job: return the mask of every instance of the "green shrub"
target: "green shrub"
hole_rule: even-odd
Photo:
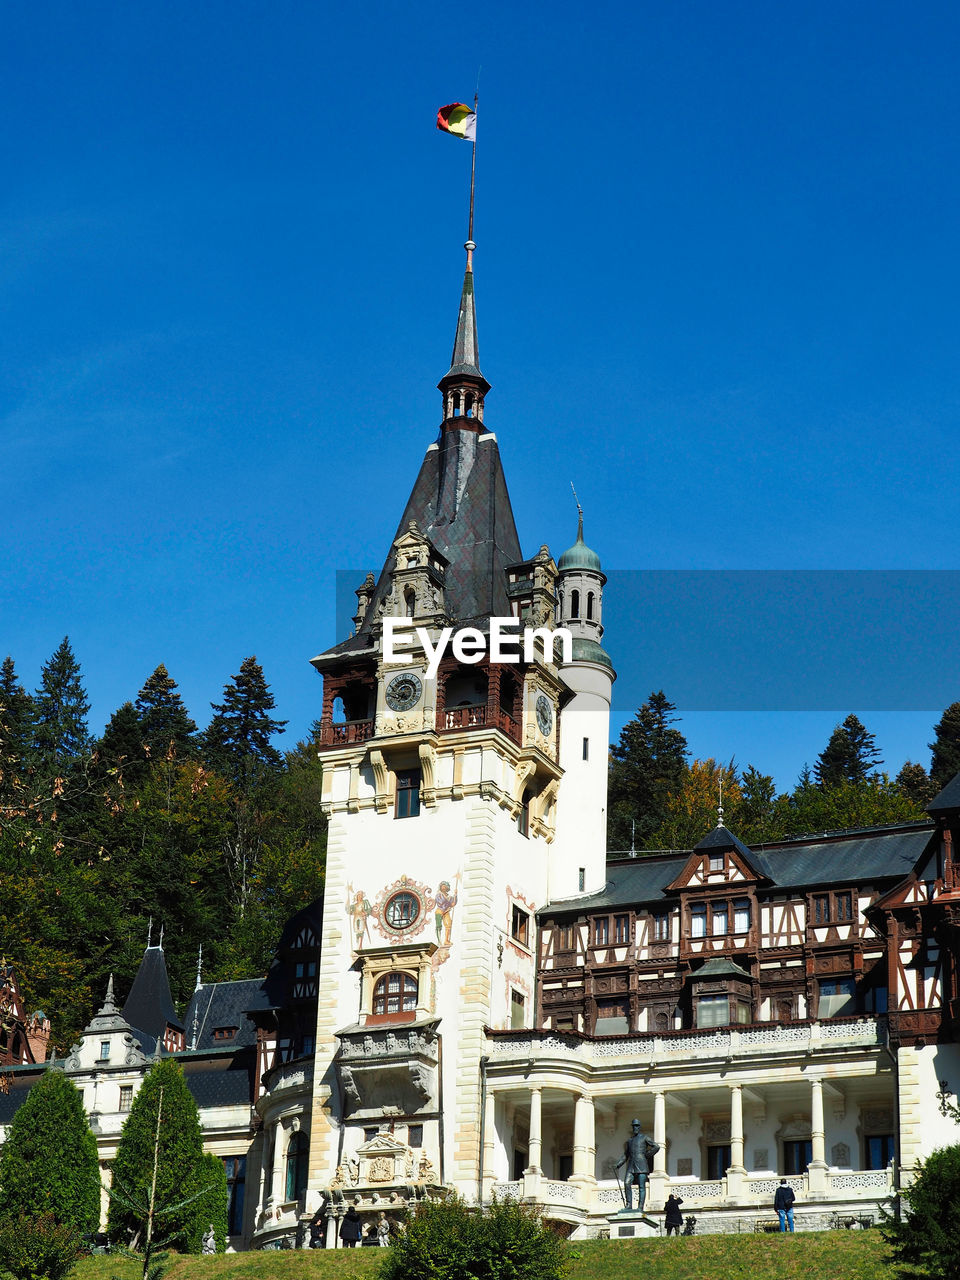
[[[100,1177],[96,1141],[90,1130],[79,1089],[59,1070],[48,1068],[33,1086],[14,1117],[9,1135],[0,1154],[0,1221],[17,1221],[22,1215],[39,1219],[49,1214],[56,1222],[80,1235],[98,1229],[100,1214]]]
[[[484,1212],[470,1208],[459,1197],[450,1197],[439,1203],[424,1201],[418,1207],[380,1267],[379,1280],[560,1280],[566,1270],[562,1241],[543,1222],[538,1212],[514,1201],[494,1201]]]
[[[193,1225],[188,1233],[184,1247],[187,1252],[195,1253],[200,1252],[203,1236],[211,1225],[214,1229],[217,1253],[224,1253],[226,1248],[228,1197],[226,1172],[222,1159],[211,1153],[206,1153],[201,1158],[196,1175],[197,1190],[203,1189],[193,1212]]]
[[[52,1214],[37,1216],[24,1214],[17,1218],[6,1218],[0,1225],[0,1272],[6,1272],[17,1280],[64,1280],[77,1261],[81,1251],[81,1241],[79,1235],[71,1226],[58,1223]]]
[[[882,1227],[883,1234],[891,1248],[891,1254],[901,1276],[926,1280],[956,1280],[960,1275],[960,1145],[937,1150],[922,1164],[914,1181],[901,1194],[908,1209],[899,1222],[887,1216]]]

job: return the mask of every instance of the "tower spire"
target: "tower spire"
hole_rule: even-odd
[[[479,361],[473,267],[473,256],[476,246],[473,237],[474,225],[476,159],[476,138],[473,134],[468,229],[468,238],[464,245],[467,256],[454,344],[450,368],[438,385],[443,395],[443,424],[445,430],[451,428],[482,431],[484,397],[490,386],[480,370]],[[478,94],[475,94],[474,112],[478,105]]]

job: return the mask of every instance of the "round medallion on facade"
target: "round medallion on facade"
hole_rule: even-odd
[[[553,722],[553,710],[550,702],[546,696],[542,694],[537,698],[536,707],[536,717],[538,726],[541,732],[544,736],[548,736],[552,728]]]
[[[420,917],[422,905],[418,894],[408,890],[402,890],[391,895],[386,901],[383,908],[384,923],[391,929],[397,931],[403,931],[412,927]]]
[[[393,677],[387,685],[386,694],[386,702],[391,709],[398,712],[408,711],[419,701],[422,690],[422,685],[418,675],[411,673],[402,673]]]

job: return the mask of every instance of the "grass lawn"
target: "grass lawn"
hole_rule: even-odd
[[[878,1230],[789,1234],[687,1237],[646,1240],[595,1241],[569,1244],[570,1264],[567,1280],[738,1280],[896,1280],[896,1272],[884,1262],[885,1247]],[[374,1275],[382,1254],[377,1248],[328,1251],[274,1251],[203,1257],[174,1257],[167,1275],[168,1280],[340,1280],[363,1280]],[[140,1270],[138,1264],[121,1258],[97,1257],[82,1261],[72,1280],[138,1280]]]

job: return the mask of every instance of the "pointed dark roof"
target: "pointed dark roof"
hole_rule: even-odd
[[[473,271],[468,268],[465,273],[461,296],[457,327],[450,368],[440,383],[441,388],[450,378],[470,377],[484,383],[485,389],[489,389],[489,385],[479,369],[479,360]]]
[[[706,850],[735,850],[752,863],[754,855],[730,830],[720,823],[707,834],[694,848],[694,852]]]
[[[231,1050],[256,1044],[256,1027],[246,1016],[248,1011],[270,1007],[264,988],[264,978],[213,983],[202,983],[193,993],[185,1017],[187,1047],[199,1051],[224,1048]],[[230,1040],[215,1040],[215,1031],[226,1028],[236,1028],[236,1035]],[[194,1023],[196,1019],[196,1043],[194,1043]]]
[[[444,597],[446,612],[456,623],[480,625],[492,616],[505,616],[512,612],[507,593],[506,567],[523,559],[496,438],[492,435],[469,430],[448,430],[428,448],[393,540],[408,530],[411,520],[449,562],[445,572]],[[372,629],[381,602],[388,594],[396,556],[392,546],[364,620],[357,635],[327,651],[328,655],[360,651],[373,647]]]
[[[170,1025],[182,1031],[183,1027],[174,1007],[162,947],[149,945],[146,950],[121,1014],[133,1030],[139,1034],[144,1052],[151,1053],[163,1036],[166,1026]]]
[[[926,807],[926,812],[936,815],[960,810],[960,772],[953,778]]]

